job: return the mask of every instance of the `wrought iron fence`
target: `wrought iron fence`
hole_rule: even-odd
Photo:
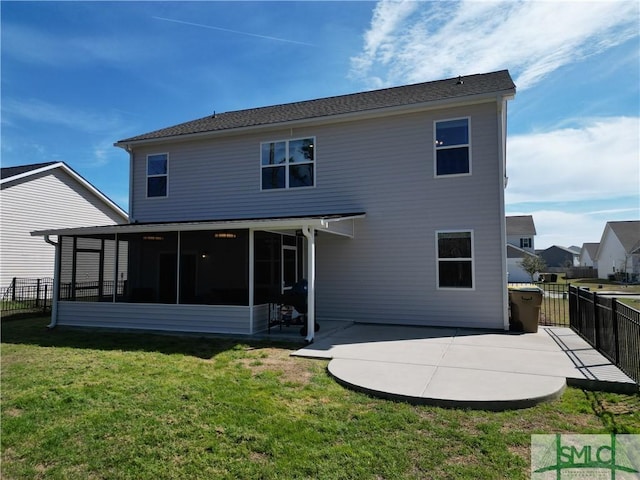
[[[538,324],[548,326],[569,326],[569,312],[568,289],[568,284],[560,283],[535,282],[534,285],[540,288],[543,292],[543,296]],[[522,283],[509,283],[508,287],[531,286],[531,283],[524,284]]]
[[[5,287],[0,298],[0,310],[3,316],[19,313],[36,312],[40,311],[44,313],[50,310],[52,301],[53,285],[53,278],[40,278],[36,279],[28,278],[20,278],[14,277],[9,286]]]
[[[637,383],[640,383],[640,312],[622,303],[616,298],[597,294],[597,293],[571,286],[569,292],[570,326],[595,348]]]

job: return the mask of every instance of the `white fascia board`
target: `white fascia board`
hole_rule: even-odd
[[[60,236],[71,235],[105,235],[119,233],[147,233],[173,231],[186,231],[246,229],[273,230],[285,230],[300,229],[306,226],[315,228],[328,233],[334,233],[329,228],[330,224],[337,221],[352,220],[359,218],[365,218],[365,213],[332,218],[320,217],[310,217],[267,219],[257,219],[199,222],[162,223],[158,224],[135,224],[99,226],[35,231],[31,232],[32,236],[56,235]]]
[[[2,184],[18,180],[27,177],[41,173],[57,168],[63,167],[66,165],[62,162],[58,162],[53,164],[49,165],[36,169],[25,172],[9,177],[0,180],[0,184]]]

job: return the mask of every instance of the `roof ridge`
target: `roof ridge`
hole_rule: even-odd
[[[148,141],[243,128],[256,127],[349,114],[362,113],[396,107],[423,104],[443,100],[452,100],[466,97],[490,94],[500,92],[515,92],[515,86],[507,69],[493,72],[476,74],[377,89],[279,104],[216,113],[118,141],[115,146],[125,146],[130,143]]]

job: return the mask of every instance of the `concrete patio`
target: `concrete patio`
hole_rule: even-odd
[[[524,408],[559,397],[567,384],[587,389],[633,393],[638,391],[638,386],[569,328],[559,327],[541,327],[537,333],[522,334],[471,329],[350,324],[325,325],[314,343],[292,353],[300,357],[329,359],[328,371],[337,381],[346,386],[375,396],[409,402],[451,407],[497,410]]]

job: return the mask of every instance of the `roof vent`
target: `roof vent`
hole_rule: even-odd
[[[461,76],[459,76],[457,81],[456,84],[459,85],[465,84],[464,83],[464,82]]]

